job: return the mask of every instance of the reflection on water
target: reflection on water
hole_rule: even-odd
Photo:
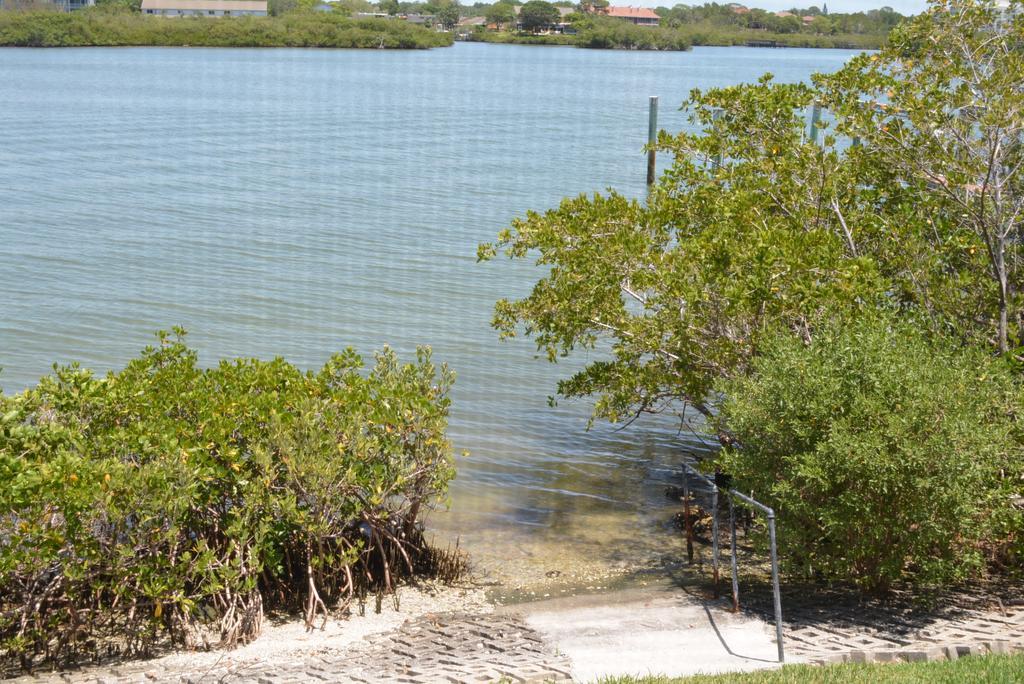
[[[509,463],[475,467],[473,481],[457,480],[452,487],[452,509],[434,514],[429,523],[443,541],[455,538],[472,553],[476,568],[488,579],[501,583],[510,598],[524,598],[560,587],[576,590],[605,585],[610,581],[678,564],[686,548],[672,521],[679,507],[665,495],[669,486],[679,484],[681,460],[707,452],[708,447],[694,435],[679,430],[675,422],[648,416],[622,431],[601,423],[588,432],[584,429],[585,417],[576,411],[577,422],[540,420],[520,427],[516,454]]]
[[[465,43],[430,52],[182,49],[0,49],[0,92],[5,128],[0,154],[0,383],[7,392],[29,386],[55,362],[77,361],[100,370],[122,366],[162,328],[185,326],[204,363],[232,356],[282,357],[312,369],[349,344],[366,353],[388,343],[405,356],[424,343],[458,372],[450,431],[457,451],[468,450],[451,491],[452,511],[435,515],[431,523],[469,548],[485,570],[519,579],[611,568],[644,567],[681,554],[663,488],[675,478],[682,452],[697,445],[671,422],[643,419],[622,433],[602,424],[586,432],[587,405],[546,406],[558,380],[587,360],[587,356],[554,366],[538,360],[528,339],[499,343],[489,323],[496,299],[523,295],[539,275],[528,263],[475,263],[476,248],[525,211],[553,206],[561,197],[613,187],[631,197],[644,194],[648,96],[661,96],[661,127],[678,131],[687,123],[676,107],[691,90],[754,80],[770,68],[780,81],[805,80],[815,70],[835,70],[854,53],[834,50],[703,48],[684,53],[550,49]]]

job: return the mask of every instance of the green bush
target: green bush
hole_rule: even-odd
[[[580,29],[576,43],[580,47],[599,49],[677,50],[684,51],[691,47],[691,40],[679,30],[646,26],[639,26],[619,19],[602,17],[589,17],[580,23]]]
[[[1014,487],[1020,488],[1021,463],[1018,389],[1006,364],[981,352],[928,341],[908,325],[876,320],[845,325],[833,324],[816,331],[809,345],[790,333],[772,337],[753,364],[752,375],[723,383],[720,422],[743,447],[724,451],[716,465],[733,475],[737,486],[774,507],[779,516],[781,552],[788,570],[821,579],[851,581],[871,592],[883,592],[896,582],[945,583],[963,579],[982,569],[986,553],[1010,543],[1021,522],[1009,502]]]
[[[26,47],[119,46],[274,47],[383,48],[407,49],[451,46],[453,34],[439,33],[398,20],[378,19],[351,19],[338,13],[296,12],[277,17],[211,17],[195,16],[175,18],[149,16],[103,7],[68,13],[45,11],[22,12],[0,11],[0,45]]]
[[[302,372],[281,359],[225,361],[203,370],[177,330],[118,372],[99,377],[75,366],[60,368],[24,393],[0,397],[0,618],[0,661],[28,666],[43,659],[72,660],[110,648],[141,654],[158,641],[194,648],[212,640],[226,646],[257,636],[265,607],[303,611],[310,626],[331,607],[365,595],[366,590],[385,591],[430,562],[432,553],[421,540],[420,512],[442,497],[454,472],[445,435],[452,373],[434,367],[428,350],[420,350],[414,363],[401,365],[392,351],[384,349],[368,373],[352,349],[334,356],[318,373]]]
[[[484,30],[477,30],[467,35],[466,40],[470,42],[482,42],[498,44],[510,44],[544,46],[571,46],[576,44],[576,36],[567,34],[536,34],[512,32],[495,32]]]

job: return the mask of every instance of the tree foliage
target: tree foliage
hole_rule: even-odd
[[[259,632],[265,606],[302,610],[311,627],[331,609],[373,590],[390,590],[400,578],[425,569],[432,557],[420,534],[420,513],[442,497],[453,472],[445,433],[452,373],[435,367],[427,350],[420,350],[414,363],[400,364],[392,350],[382,350],[368,374],[352,349],[336,355],[318,372],[302,372],[284,361],[233,360],[204,371],[181,339],[162,334],[159,346],[148,348],[122,370],[100,378],[75,366],[60,368],[23,394],[0,397],[0,654],[29,665],[41,658],[72,660],[116,647],[126,653],[144,653],[157,641],[197,648],[210,641],[226,645],[248,641]]]
[[[671,29],[647,26],[640,26],[618,19],[600,16],[588,16],[573,23],[578,32],[576,43],[578,47],[601,49],[681,50],[688,50],[691,46],[690,42],[683,32]]]
[[[839,133],[857,138],[885,160],[900,182],[918,184],[925,182],[935,202],[943,207],[953,230],[972,233],[981,244],[990,277],[990,301],[981,311],[998,313],[995,330],[984,327],[1002,353],[1022,346],[1024,271],[1021,267],[1024,220],[1024,92],[1021,85],[1024,74],[1024,4],[1015,0],[1005,12],[991,2],[974,0],[934,3],[926,14],[895,30],[889,47],[877,55],[861,55],[837,75],[820,78],[823,96],[839,117]]]
[[[407,23],[382,19],[351,19],[338,12],[287,12],[278,17],[207,17],[201,16],[183,17],[170,21],[163,17],[140,15],[126,12],[112,13],[105,7],[67,13],[47,12],[0,12],[0,45],[24,47],[127,46],[157,45],[162,46],[266,47],[390,48],[395,49],[422,49],[452,45],[452,36]]]
[[[1020,558],[1022,521],[1010,513],[1010,493],[1024,490],[1021,434],[1009,426],[1021,408],[1009,399],[1022,367],[1022,177],[1024,7],[1017,1],[1001,14],[988,1],[935,2],[928,13],[893,32],[890,47],[876,55],[859,55],[837,74],[816,76],[813,84],[776,84],[769,75],[757,83],[690,93],[690,131],[660,134],[657,149],[673,160],[643,203],[615,192],[565,199],[556,209],[519,218],[492,243],[479,246],[478,258],[534,259],[543,274],[526,297],[497,302],[493,323],[503,338],[525,333],[552,362],[581,349],[590,350],[587,366],[557,386],[562,397],[594,397],[594,417],[621,422],[645,412],[701,413],[728,450],[723,464],[787,515],[785,551],[793,564],[827,578],[851,578],[874,590],[904,577],[947,582],[975,569],[982,552]],[[812,135],[808,128],[809,109],[817,102],[827,111]],[[855,326],[877,319],[897,322],[890,331]],[[852,323],[851,338],[833,329],[835,319]],[[997,533],[982,523],[990,513],[1005,526]],[[714,404],[724,391],[728,401],[722,415]],[[994,499],[987,487],[998,481],[1002,498]],[[1012,381],[1000,362],[1015,367]]]
[[[783,35],[789,34],[846,35],[870,35],[882,39],[905,18],[888,7],[860,12],[822,14],[818,8],[792,9],[787,12],[779,13],[753,8],[746,12],[737,12],[727,4],[706,3],[700,7],[678,4],[671,8],[660,7],[656,10],[666,25],[677,26],[703,27],[709,31],[733,31],[738,30]],[[802,19],[805,15],[815,17],[811,23],[805,23]]]
[[[487,10],[485,16],[488,23],[495,24],[500,28],[514,22],[516,16],[514,7],[511,3],[505,2],[499,2],[490,6]]]
[[[462,9],[458,2],[453,1],[445,4],[438,9],[436,13],[436,18],[443,28],[450,31],[458,22],[461,15]]]
[[[530,0],[521,7],[519,16],[519,20],[524,30],[535,32],[541,29],[552,25],[558,22],[560,14],[556,6],[542,0]]]
[[[1009,505],[1022,461],[1019,388],[1006,364],[977,348],[963,349],[946,341],[926,339],[918,329],[883,318],[864,317],[855,321],[837,321],[822,325],[809,345],[786,333],[769,337],[747,376],[720,385],[724,400],[718,417],[743,445],[742,450],[727,449],[715,462],[762,501],[770,501],[779,517],[784,565],[795,574],[826,580],[850,580],[875,594],[903,581],[935,585],[961,580],[983,568],[985,559],[1004,559],[1014,540],[1006,535],[1007,523],[1021,530],[1020,514]]]
[[[503,336],[529,333],[551,360],[605,340],[611,353],[558,386],[564,396],[597,396],[595,415],[617,421],[641,411],[679,410],[685,404],[710,415],[707,398],[716,381],[746,373],[765,329],[782,325],[808,341],[821,315],[883,308],[919,318],[926,327],[968,340],[996,340],[1000,303],[993,291],[984,236],[961,217],[962,207],[949,200],[950,186],[966,194],[977,177],[947,174],[947,185],[937,188],[928,175],[905,170],[927,158],[914,149],[870,144],[854,145],[832,131],[851,132],[863,110],[850,106],[865,96],[858,76],[871,57],[864,56],[817,86],[775,83],[767,76],[758,83],[693,93],[685,105],[696,132],[659,135],[658,149],[673,161],[643,204],[614,192],[566,199],[558,208],[514,221],[495,244],[481,245],[479,257],[486,260],[502,250],[512,258],[533,257],[548,270],[526,298],[498,302],[493,323]],[[931,110],[941,111],[957,104],[959,93],[922,77],[901,81],[907,92],[917,89]],[[813,102],[824,102],[839,119],[815,141],[807,133],[807,111]],[[934,41],[899,41],[877,61],[908,52],[915,63],[927,59]],[[1007,43],[1020,38],[1020,23],[999,35]],[[1018,81],[1024,77],[1016,60],[1004,64]],[[895,37],[919,35],[906,30]]]

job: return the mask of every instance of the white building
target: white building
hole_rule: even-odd
[[[173,17],[180,16],[194,16],[198,15],[219,17],[226,16],[268,16],[267,0],[142,0],[141,11],[144,15],[153,15]]]

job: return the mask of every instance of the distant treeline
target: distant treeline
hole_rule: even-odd
[[[906,17],[888,7],[853,13],[831,13],[819,7],[797,8],[777,13],[755,8],[748,9],[713,3],[707,3],[701,6],[690,6],[678,4],[671,8],[659,7],[654,11],[661,16],[663,25],[674,26],[701,24],[740,29],[749,29],[774,33],[814,33],[822,35],[855,34],[860,35],[885,35]]]
[[[583,48],[604,49],[661,50],[688,50],[692,43],[685,33],[677,29],[638,26],[616,19],[600,17],[588,17],[576,24],[578,32],[574,34],[540,34],[486,31],[481,28],[468,36],[469,40],[482,42],[539,45],[569,45]]]
[[[632,26],[623,22],[624,26],[642,31],[647,35],[635,36],[626,31],[582,31],[576,35],[475,31],[464,36],[467,41],[507,44],[536,45],[557,45],[604,49],[669,50],[686,50],[693,46],[743,46],[864,49],[876,49],[884,44],[884,40],[869,36],[851,34],[830,36],[802,34],[769,34],[738,30],[730,32],[712,30],[699,26],[670,29],[657,29]]]
[[[702,6],[677,5],[671,8],[659,7],[654,11],[661,17],[661,26],[669,28],[679,28],[686,31],[695,45],[738,45],[771,43],[787,47],[842,47],[864,49],[883,47],[891,29],[906,17],[887,7],[861,12],[842,14],[831,13],[816,6],[776,13],[754,8],[748,10],[709,2]]]
[[[46,11],[14,12],[0,11],[0,45],[26,47],[133,46],[275,47],[427,49],[452,45],[452,35],[432,31],[405,22],[382,19],[354,19],[330,13],[297,13],[276,17],[188,17],[168,18],[97,9],[69,13]]]
[[[737,27],[732,28],[701,23],[680,26],[678,30],[690,40],[693,45],[706,46],[739,46],[748,45],[768,47],[845,48],[852,49],[879,49],[886,43],[886,34],[818,34],[806,32],[792,33],[777,33]]]
[[[770,47],[796,47],[874,49],[883,47],[890,29],[903,20],[903,16],[888,8],[848,14],[828,14],[827,10],[813,7],[776,13],[758,9],[709,3],[699,7],[677,5],[673,8],[659,7],[655,11],[661,18],[659,27],[637,26],[627,21],[600,15],[608,0],[582,0],[578,3],[530,1],[517,10],[517,1],[503,0],[493,4],[477,3],[470,7],[460,7],[463,16],[483,16],[488,24],[463,33],[468,40],[499,43],[562,45],[597,48],[684,50],[693,45],[710,46],[752,45]],[[525,20],[527,9],[534,5],[546,7],[551,18],[548,23]],[[427,12],[436,6],[433,2],[417,4],[418,11]],[[560,15],[557,6],[574,8],[574,13]],[[565,26],[565,35],[558,33]]]

